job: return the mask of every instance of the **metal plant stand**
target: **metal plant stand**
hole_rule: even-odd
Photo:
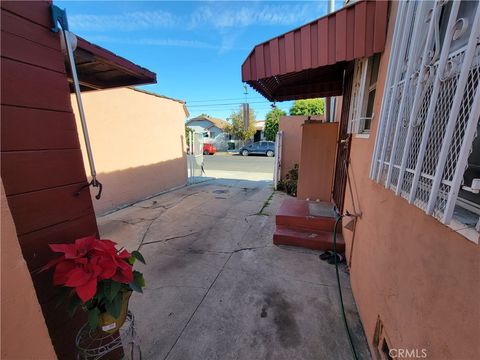
[[[125,323],[119,330],[120,336],[103,332],[96,329],[92,330],[88,324],[83,325],[77,334],[75,342],[77,350],[77,360],[96,360],[103,359],[106,355],[123,346],[125,355],[124,359],[136,360],[137,359],[142,359],[141,350],[138,341],[135,326],[135,319],[132,312],[128,311]]]

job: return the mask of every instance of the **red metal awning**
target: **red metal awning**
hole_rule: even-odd
[[[298,28],[256,46],[249,55],[242,66],[242,79],[270,101],[278,101],[317,97],[342,95],[343,71],[348,62],[357,58],[367,57],[384,50],[387,26],[388,1],[359,1]]]
[[[110,88],[130,86],[144,84],[156,83],[156,74],[132,62],[86,40],[77,36],[77,46],[74,55],[78,76],[82,90],[105,89]]]

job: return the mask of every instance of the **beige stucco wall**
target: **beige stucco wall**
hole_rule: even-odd
[[[49,336],[43,315],[40,308],[29,272],[21,251],[11,213],[8,206],[2,181],[1,186],[1,346],[1,359],[57,359]]]
[[[426,349],[428,359],[474,359],[480,356],[480,343],[478,339],[480,332],[480,247],[456,233],[402,198],[369,179],[369,171],[378,123],[377,117],[373,122],[372,135],[368,138],[353,138],[351,151],[349,172],[352,184],[356,208],[363,215],[357,222],[354,233],[344,228],[343,233],[346,240],[347,259],[351,258],[350,265],[351,283],[354,295],[370,346],[372,345],[377,317],[382,320],[391,348],[404,349]],[[377,94],[382,94],[386,74],[386,70],[397,4],[393,3],[386,50],[382,58],[378,83]],[[345,200],[345,210],[355,212],[347,185]],[[374,113],[380,114],[381,96],[376,97]]]
[[[288,172],[293,168],[295,164],[300,164],[300,158],[302,139],[302,124],[307,120],[307,116],[281,116],[279,122],[279,130],[283,131],[282,146],[281,178],[283,179]],[[323,120],[324,116],[312,116],[311,120]]]
[[[184,124],[186,115],[183,104],[180,102],[127,88],[81,93],[87,119],[88,127],[98,179],[104,186],[101,200],[93,199],[96,214],[101,214],[126,204],[134,202],[165,190],[186,184],[187,174],[184,138]],[[90,174],[83,138],[80,138],[87,174]],[[81,135],[81,128],[75,101],[72,97],[72,102],[77,120],[77,126]],[[96,195],[96,189],[92,189],[92,196]]]

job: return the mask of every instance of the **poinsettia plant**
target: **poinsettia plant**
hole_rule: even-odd
[[[54,267],[53,284],[57,286],[62,286],[67,289],[68,307],[70,315],[73,316],[79,307],[88,312],[88,316],[90,327],[96,328],[100,314],[107,313],[115,318],[119,316],[122,306],[124,293],[132,291],[143,292],[142,289],[145,285],[143,274],[132,268],[136,260],[145,263],[143,256],[137,251],[129,252],[124,249],[119,251],[116,247],[116,243],[110,240],[100,239],[93,236],[76,239],[72,244],[49,244],[51,250],[62,255],[50,261],[41,271]]]

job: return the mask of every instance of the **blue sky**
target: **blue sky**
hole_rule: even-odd
[[[244,96],[243,84],[241,80],[241,65],[255,45],[322,16],[327,13],[328,1],[245,1],[239,2],[225,1],[54,1],[60,8],[66,8],[70,29],[74,33],[110,50],[156,73],[158,83],[141,87],[147,90],[186,101],[192,117],[202,113],[221,118],[225,118],[237,109]],[[248,99],[258,118],[263,119],[271,104],[249,87]],[[276,104],[285,111],[291,106],[290,102]],[[336,8],[341,6],[342,1],[337,1]]]

